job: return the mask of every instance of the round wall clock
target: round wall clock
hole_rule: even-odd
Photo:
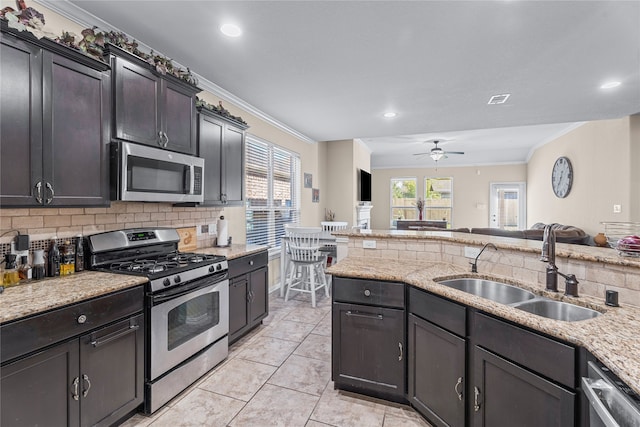
[[[554,192],[557,197],[562,198],[566,197],[569,193],[571,189],[573,180],[573,172],[570,160],[566,157],[559,157],[555,163],[552,172],[552,187]]]

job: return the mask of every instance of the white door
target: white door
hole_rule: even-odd
[[[490,213],[489,224],[491,228],[498,228],[506,230],[522,230],[526,228],[526,186],[524,182],[516,182],[512,183],[490,183]]]

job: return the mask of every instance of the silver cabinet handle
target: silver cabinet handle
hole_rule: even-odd
[[[90,342],[93,347],[98,347],[112,341],[120,338],[126,335],[139,329],[139,325],[131,325],[124,329],[111,334],[106,336],[101,340],[94,340]]]
[[[79,389],[79,379],[77,376],[73,381],[72,386],[73,384],[73,389],[72,396],[75,401],[79,400],[78,387]]]
[[[221,202],[223,203],[227,203],[227,195],[223,193],[222,195],[221,193]]]
[[[402,361],[403,357],[403,346],[401,342],[398,343],[399,349],[399,354],[398,361]]]
[[[47,197],[45,204],[47,204],[47,205],[51,203],[55,195],[54,192],[52,185],[48,182],[46,182],[45,187],[46,185],[46,189],[50,192],[50,197]]]
[[[87,383],[87,388],[83,390],[83,394],[82,392],[83,397],[86,397],[91,387],[91,383],[88,376],[85,374],[83,374],[82,379],[83,377],[83,381]]]
[[[35,186],[35,197],[38,204],[42,204],[43,201],[42,196],[42,182],[38,182]]]
[[[249,263],[250,266],[253,266],[254,265],[254,261],[252,260],[250,260]]]
[[[87,316],[83,314],[77,318],[77,323],[82,324],[84,324],[87,320]]]
[[[460,376],[457,380],[457,382],[454,387],[454,390],[457,395],[459,400],[462,401],[463,399],[463,394],[461,390],[459,392],[458,387],[462,385],[463,378],[461,377]]]
[[[168,136],[163,131],[159,131],[158,134],[158,145],[164,148],[167,146],[168,142]]]
[[[474,411],[477,412],[479,411],[481,407],[480,402],[480,390],[476,387],[474,387]]]
[[[369,289],[365,289],[364,291],[364,295],[367,297],[369,297],[371,295],[371,291]]]
[[[165,147],[166,148],[169,142],[169,138],[167,134],[165,133],[167,132],[163,132],[164,137],[164,141],[165,141],[163,145],[163,147]]]
[[[381,314],[367,314],[353,313],[352,311],[348,311],[344,314],[351,317],[356,317],[367,318],[377,320],[383,320],[383,315]]]

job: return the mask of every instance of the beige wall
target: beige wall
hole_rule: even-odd
[[[372,188],[373,192],[372,203],[372,229],[390,229],[390,179],[400,177],[417,178],[417,196],[425,198],[424,180],[428,177],[453,177],[453,211],[452,228],[467,227],[489,227],[489,189],[490,183],[505,182],[525,182],[527,177],[527,166],[523,164],[510,165],[467,167],[454,167],[422,168],[400,169],[374,169],[372,176]]]
[[[527,185],[528,225],[538,222],[550,223],[554,222],[576,226],[583,229],[587,234],[594,235],[605,230],[602,221],[636,221],[640,219],[638,215],[632,216],[632,210],[636,210],[639,196],[631,193],[631,165],[634,161],[633,152],[637,158],[640,140],[638,118],[634,117],[633,124],[635,146],[631,147],[631,117],[626,117],[621,119],[589,122],[551,142],[535,150],[528,163]],[[556,159],[561,156],[567,156],[572,163],[574,176],[573,184],[569,195],[563,199],[556,197],[553,192],[551,184],[551,172]],[[620,204],[622,208],[621,213],[613,214],[613,204]],[[638,188],[637,181],[633,187]]]

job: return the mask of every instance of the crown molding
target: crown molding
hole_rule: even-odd
[[[528,163],[535,152],[541,147],[561,137],[582,126],[588,122],[576,122],[568,125],[568,127],[547,138],[534,146],[530,149],[526,158],[526,163]]]
[[[198,87],[209,92],[215,96],[238,107],[264,121],[278,129],[283,131],[297,138],[306,143],[313,144],[318,142],[313,139],[270,116],[249,103],[214,83],[208,80],[192,70],[192,73],[199,79]],[[85,28],[97,27],[104,31],[124,32],[100,18],[84,10],[72,3],[66,0],[33,0],[34,2],[43,6],[57,13],[67,19]],[[153,51],[162,55],[167,56],[155,49],[147,45],[136,39],[136,41],[143,50],[149,52]],[[174,61],[179,66],[183,68],[187,67]]]

